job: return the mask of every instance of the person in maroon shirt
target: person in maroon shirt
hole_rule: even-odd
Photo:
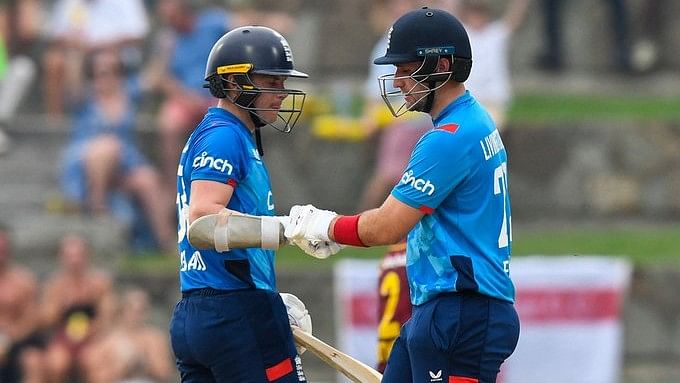
[[[411,316],[411,305],[409,295],[409,287],[405,269],[406,253],[406,244],[405,240],[397,244],[390,246],[381,263],[378,284],[379,299],[378,312],[379,323],[378,328],[378,340],[377,349],[378,363],[377,368],[379,372],[383,373],[394,342],[399,335],[401,327]]]

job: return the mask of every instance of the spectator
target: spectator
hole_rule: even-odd
[[[10,241],[8,229],[0,223],[0,382],[14,382],[39,383],[44,381],[43,342],[38,330],[40,326],[37,302],[38,285],[35,277],[32,272],[23,267],[12,264],[10,256]]]
[[[126,81],[122,73],[123,67],[116,50],[109,49],[93,52],[86,61],[82,56],[74,57],[69,78],[69,86],[74,116],[70,142],[64,153],[62,181],[62,188],[68,201],[96,215],[111,213],[121,221],[132,223],[136,210],[130,208],[134,202],[139,202],[153,231],[157,244],[165,249],[175,245],[171,217],[171,206],[169,201],[165,201],[161,192],[159,175],[148,163],[133,141],[133,133],[136,123],[136,106],[140,93],[140,84],[133,77]],[[85,71],[91,75],[90,81],[84,87],[81,66],[86,65]]]
[[[48,113],[53,116],[62,116],[64,111],[63,101],[65,86],[64,80],[68,64],[72,62],[66,58],[74,52],[82,54],[93,50],[114,49],[119,51],[126,67],[130,68],[138,66],[141,62],[141,48],[149,28],[145,9],[142,0],[57,0],[53,6],[47,32],[49,37],[48,48],[43,57],[45,106]]]
[[[55,383],[64,382],[80,372],[83,366],[83,349],[89,343],[103,330],[109,328],[112,318],[112,279],[108,274],[92,267],[90,263],[90,249],[84,238],[75,234],[69,234],[62,239],[59,252],[60,269],[54,272],[45,284],[42,303],[44,326],[51,331],[51,337],[47,345],[46,365],[51,381]]]
[[[565,65],[564,60],[561,18],[562,14],[563,0],[542,0],[544,17],[544,35],[545,35],[543,52],[539,55],[537,63],[540,69],[554,72],[561,71]],[[622,73],[630,72],[631,68],[628,10],[625,1],[627,0],[606,0],[609,6],[614,38],[614,52],[615,68]],[[587,6],[592,6],[589,1]]]
[[[511,98],[511,90],[508,59],[509,46],[512,35],[521,25],[525,15],[529,0],[513,0],[508,3],[503,18],[494,20],[492,7],[487,0],[462,0],[458,12],[467,30],[475,59],[475,64],[466,83],[466,88],[470,90],[475,97],[488,111],[496,124],[497,128],[502,131],[505,122],[507,109]]]
[[[376,25],[382,32],[382,37],[375,45],[371,54],[369,66],[369,73],[364,86],[365,101],[363,123],[365,130],[369,136],[378,134],[377,141],[376,159],[372,175],[362,193],[358,206],[359,211],[377,207],[384,199],[392,188],[399,180],[408,161],[411,151],[420,137],[428,130],[432,128],[431,120],[424,114],[412,113],[404,120],[395,120],[385,105],[380,95],[377,77],[394,73],[394,66],[381,66],[373,64],[373,60],[385,52],[388,41],[387,29],[396,18],[416,6],[416,2],[412,0],[390,0],[376,5],[373,18]]]
[[[87,348],[85,356],[86,364],[85,373],[87,382],[94,383],[134,382],[139,383],[168,382],[173,374],[173,367],[171,363],[170,346],[165,332],[146,323],[148,315],[149,303],[148,294],[143,290],[136,288],[127,291],[123,296],[118,312],[119,319],[113,329]]]
[[[219,9],[200,9],[191,0],[158,0],[157,12],[164,28],[158,39],[146,78],[151,87],[160,90],[163,96],[163,101],[158,117],[158,127],[160,135],[161,161],[161,170],[164,180],[174,180],[182,146],[188,134],[202,118],[208,108],[214,104],[209,92],[203,86],[205,63],[212,46],[228,29],[230,15]],[[166,186],[167,190],[174,191],[176,186],[172,183]]]
[[[40,13],[41,3],[36,0],[13,0],[0,3],[0,155],[9,149],[9,138],[3,129],[14,115],[32,82],[35,76],[36,70],[34,62],[30,57],[30,49],[38,38],[41,12]]]
[[[164,28],[156,42],[155,51],[147,72],[146,80],[152,88],[160,90],[164,99],[158,117],[158,126],[161,142],[161,170],[163,177],[168,183],[167,190],[175,191],[174,181],[182,147],[189,133],[200,121],[208,108],[214,105],[214,100],[203,86],[205,63],[213,44],[225,33],[233,27],[249,24],[265,25],[278,28],[283,33],[288,32],[293,24],[291,18],[279,11],[253,11],[251,6],[243,6],[230,13],[218,8],[201,8],[194,0],[158,0],[157,12]]]

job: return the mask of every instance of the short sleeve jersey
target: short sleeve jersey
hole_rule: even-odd
[[[427,213],[407,235],[407,269],[412,304],[417,305],[425,303],[440,293],[458,291],[473,291],[510,302],[514,301],[514,288],[509,276],[509,265],[511,250],[511,213],[507,179],[507,155],[498,131],[489,115],[468,91],[463,95],[447,106],[434,121],[435,128],[424,135],[416,145],[403,176],[391,193],[397,200]]]
[[[191,181],[206,180],[228,184],[234,187],[234,192],[226,207],[231,210],[258,216],[272,216],[274,212],[274,204],[268,171],[258,152],[251,134],[245,125],[232,114],[222,108],[210,108],[204,118],[190,136],[182,152],[177,174],[178,237],[180,257],[180,285],[182,291],[208,287],[223,290],[254,288],[266,289],[276,291],[274,268],[274,251],[256,248],[242,249],[234,249],[223,253],[207,250],[199,250],[192,247],[187,238],[189,207],[191,200]]]

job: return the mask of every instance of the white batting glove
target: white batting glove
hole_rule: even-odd
[[[308,240],[304,238],[299,239],[289,239],[290,243],[291,243],[297,246],[301,249],[307,254],[313,257],[320,259],[325,259],[339,252],[342,248],[342,246],[332,241],[326,241]]]
[[[292,294],[288,293],[279,293],[286,307],[289,323],[291,326],[295,326],[312,335],[312,322],[311,317],[303,302],[299,298]],[[296,345],[299,354],[305,353],[306,349],[297,345]]]
[[[304,238],[296,239],[287,238],[289,244],[292,244],[297,246],[307,254],[320,259],[325,259],[332,255],[336,254],[343,247],[332,241],[326,241],[308,240]],[[291,221],[289,216],[275,216],[274,218],[278,220],[283,226],[285,230],[293,230],[288,228],[292,226]]]
[[[328,232],[331,222],[338,214],[331,211],[318,209],[311,205],[296,205],[291,208],[289,216],[290,218],[290,223],[286,228],[284,235],[289,239],[299,239],[304,238],[311,241],[319,241],[330,242]]]

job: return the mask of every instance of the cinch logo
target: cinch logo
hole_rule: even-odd
[[[425,180],[418,178],[413,177],[413,170],[408,170],[410,171],[405,172],[402,177],[400,183],[405,184],[410,184],[413,188],[426,194],[430,197],[435,191],[435,187],[429,180]]]
[[[443,380],[442,377],[442,370],[440,370],[436,373],[432,372],[433,371],[428,371],[430,376],[430,381],[433,382],[439,382]]]
[[[231,175],[233,171],[233,167],[227,160],[216,158],[209,156],[207,152],[203,152],[200,156],[194,158],[192,165],[193,168],[199,168],[206,167],[214,169],[219,171],[223,173],[228,169],[227,174]]]

